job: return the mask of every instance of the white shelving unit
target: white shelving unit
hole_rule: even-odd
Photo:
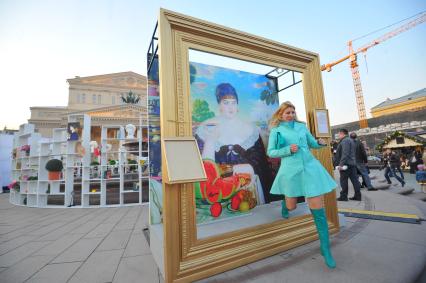
[[[37,192],[38,197],[37,204],[40,207],[45,207],[49,206],[49,196],[62,199],[61,204],[55,204],[59,206],[65,206],[70,202],[67,198],[67,192],[66,179],[63,169],[60,180],[48,180],[48,172],[45,168],[47,162],[51,159],[56,159],[61,160],[65,168],[68,161],[69,161],[69,157],[67,153],[68,149],[73,148],[70,144],[73,141],[67,141],[67,128],[57,128],[53,130],[52,141],[40,143],[39,168],[39,176]]]
[[[146,126],[141,123],[136,129],[137,138],[126,138],[123,126],[110,125],[103,126],[101,134],[101,148],[104,149],[108,148],[108,142],[111,146],[111,151],[102,150],[100,161],[101,175],[100,181],[101,183],[101,206],[107,205],[107,190],[109,184],[119,182],[119,205],[126,205],[126,194],[138,194],[138,201],[133,203],[141,204],[144,202],[143,195],[144,189],[148,195],[148,189],[149,168],[147,137],[148,134]],[[108,130],[115,130],[117,134],[117,138],[108,138]],[[113,166],[109,165],[109,160],[116,160],[116,165]],[[126,150],[125,146],[134,143],[130,150]],[[129,164],[127,160],[134,160],[138,164]],[[135,181],[130,180],[126,177],[138,177]],[[114,169],[118,171],[118,175],[113,173]],[[134,144],[137,144],[137,149],[134,148]],[[132,188],[127,184],[132,184]],[[145,140],[145,147],[143,140]],[[117,159],[113,157],[118,157]]]
[[[35,207],[75,207],[74,203],[80,203],[80,207],[133,205],[148,202],[149,153],[147,117],[140,117],[140,122],[136,129],[136,138],[126,138],[125,125],[106,125],[101,128],[100,146],[101,152],[99,157],[94,157],[90,151],[91,131],[91,117],[85,114],[69,115],[69,122],[83,122],[81,139],[77,141],[67,139],[67,128],[61,128],[53,129],[52,139],[47,141],[40,141],[41,135],[34,132],[34,125],[26,124],[21,126],[14,139],[14,148],[17,149],[16,154],[12,161],[12,177],[20,182],[20,188],[19,193],[11,189],[10,198],[10,203]],[[63,169],[60,180],[48,180],[48,173],[45,167],[47,162],[53,158],[61,160],[63,164]],[[30,152],[28,156],[24,152],[20,152],[19,148],[26,144],[30,145]],[[77,144],[81,144],[86,152],[77,154],[76,149]],[[96,166],[91,166],[91,162],[97,158],[100,164]],[[110,165],[108,160],[116,160],[116,165]],[[135,160],[137,164],[129,164],[127,160]],[[37,180],[26,180],[30,177],[38,176]],[[81,194],[77,193],[81,185]],[[108,144],[112,147],[107,152]],[[77,194],[82,199],[76,199]],[[110,131],[115,133],[113,138]]]
[[[10,202],[19,205],[37,206],[37,196],[36,192],[37,188],[37,181],[27,179],[30,177],[37,177],[38,175],[38,143],[42,135],[34,132],[34,125],[30,124],[22,124],[20,127],[18,132],[14,134],[14,152],[12,160],[12,179],[18,181],[19,181],[19,192],[15,190],[10,190]],[[29,153],[21,150],[22,146],[29,146]]]

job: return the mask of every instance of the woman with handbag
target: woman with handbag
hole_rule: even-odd
[[[297,197],[303,196],[307,198],[308,204],[314,219],[321,245],[321,253],[325,260],[326,265],[330,268],[335,268],[336,264],[331,254],[327,220],[323,203],[323,195],[330,192],[337,187],[336,183],[319,161],[310,153],[310,148],[316,149],[327,145],[321,138],[317,141],[311,134],[304,123],[297,120],[295,107],[292,103],[287,101],[281,104],[279,108],[273,115],[270,122],[271,131],[270,133],[267,154],[273,158],[281,158],[281,163],[280,168],[272,186],[270,193],[285,196],[285,200],[282,201],[282,214],[283,218],[289,218],[289,210],[294,210],[297,205]]]

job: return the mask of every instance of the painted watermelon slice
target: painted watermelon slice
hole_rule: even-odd
[[[222,198],[222,193],[220,187],[217,186],[207,181],[205,191],[206,199],[209,204],[212,204],[216,202],[221,202]]]
[[[205,159],[204,161],[203,159],[203,165],[206,172],[207,178],[211,182],[220,177],[219,172],[219,168],[214,161],[209,159]]]
[[[236,191],[239,186],[239,182],[238,178],[234,176],[229,176],[231,177],[221,178],[217,179],[214,185],[218,187],[222,193],[222,198],[226,200],[230,198],[234,195]]]

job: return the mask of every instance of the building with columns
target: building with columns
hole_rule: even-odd
[[[97,117],[93,122],[91,127],[95,127],[94,132],[96,133],[99,126],[118,123],[122,124],[129,123],[139,124],[139,117],[141,113],[146,113],[147,90],[146,77],[130,71],[124,72],[100,75],[83,77],[76,76],[75,78],[66,80],[69,85],[68,103],[67,106],[62,106],[46,107],[38,106],[30,107],[31,116],[27,123],[35,124],[35,129],[44,137],[51,137],[53,128],[62,128],[67,126],[68,119],[68,115],[80,113],[92,114]],[[138,104],[127,105],[122,102],[121,96],[126,96],[130,91],[141,98]]]

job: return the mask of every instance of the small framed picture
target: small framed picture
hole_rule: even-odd
[[[314,116],[315,132],[315,136],[319,138],[324,137],[331,137],[331,132],[329,120],[328,110],[326,109],[314,109]]]
[[[204,168],[203,163],[197,142],[194,137],[190,136],[191,137],[180,137],[162,138],[162,146],[164,149],[165,158],[167,170],[167,174],[164,180],[167,184],[190,183],[198,182],[207,180],[207,176]]]
[[[69,122],[67,126],[68,138],[68,140],[79,140],[79,132],[81,128],[81,127],[79,122]]]

